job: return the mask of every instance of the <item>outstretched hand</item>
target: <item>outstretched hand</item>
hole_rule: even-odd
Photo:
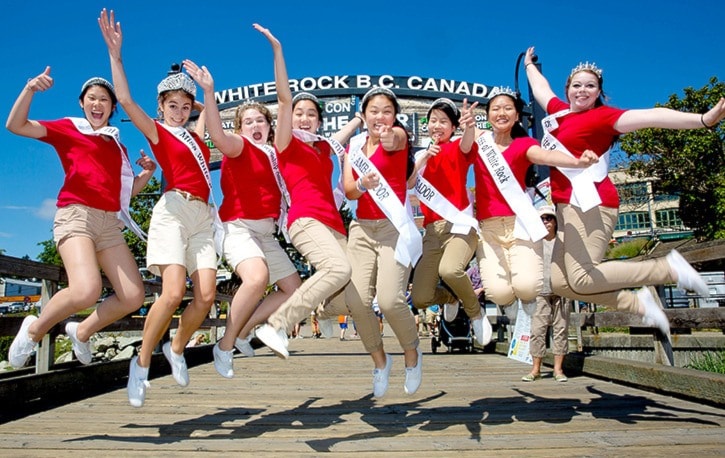
[[[465,129],[466,128],[475,127],[475,121],[474,110],[479,105],[477,101],[469,106],[468,103],[467,98],[464,98],[462,107],[461,108],[461,114],[459,120],[459,125]]]
[[[98,23],[110,54],[116,58],[120,57],[123,38],[120,22],[115,22],[115,13],[111,10],[109,15],[105,8],[101,12],[100,16],[98,19]]]
[[[199,67],[192,61],[186,58],[183,62],[183,67],[187,72],[199,85],[205,92],[214,90],[214,81],[212,76],[208,69],[204,66]]]
[[[524,65],[528,67],[528,64],[534,64],[535,48],[532,46],[527,49],[524,60]]]
[[[45,70],[39,75],[35,77],[28,80],[26,86],[30,91],[35,92],[42,92],[52,87],[54,80],[50,75],[51,67],[47,66]]]
[[[712,128],[716,127],[725,117],[725,97],[721,99],[707,112],[701,118],[704,123],[706,123],[707,127]]]
[[[141,157],[135,163],[145,170],[152,172],[156,171],[157,164],[150,157],[146,155],[143,149],[141,149],[140,152]]]
[[[281,48],[281,44],[279,40],[270,32],[270,30],[254,22],[253,26],[256,30],[263,34],[269,41],[273,48],[277,47]]]

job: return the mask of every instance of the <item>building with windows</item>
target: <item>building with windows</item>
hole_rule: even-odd
[[[661,240],[673,240],[692,237],[693,231],[685,227],[679,216],[679,197],[675,195],[660,194],[655,191],[656,178],[638,178],[628,174],[623,168],[609,172],[609,176],[617,188],[620,196],[620,204],[618,222],[615,228],[614,237],[619,241],[637,237],[656,237]]]

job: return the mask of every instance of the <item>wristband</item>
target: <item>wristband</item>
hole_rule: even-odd
[[[367,190],[362,183],[362,177],[361,177],[357,179],[356,186],[359,192],[363,193],[367,192]]]
[[[711,126],[709,126],[705,123],[704,118],[704,114],[701,114],[701,118],[700,119],[703,126],[707,129],[713,130],[716,127],[717,123],[715,125]]]

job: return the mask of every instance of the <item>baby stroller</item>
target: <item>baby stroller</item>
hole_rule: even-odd
[[[437,316],[436,333],[431,339],[431,350],[433,354],[437,353],[438,348],[444,345],[448,348],[447,352],[451,352],[456,349],[468,353],[473,351],[473,335],[471,330],[470,319],[461,307],[454,321],[446,322],[441,316]]]

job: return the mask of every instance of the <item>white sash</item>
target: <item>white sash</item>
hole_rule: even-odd
[[[422,237],[416,226],[412,216],[412,212],[406,192],[406,202],[405,207],[400,201],[395,193],[377,168],[366,156],[361,150],[367,138],[367,133],[362,133],[357,135],[350,140],[350,151],[348,155],[352,167],[359,176],[363,176],[371,172],[377,173],[380,178],[379,186],[369,191],[370,196],[379,208],[392,223],[399,233],[399,237],[395,249],[395,259],[404,266],[414,266],[422,255]]]
[[[187,129],[183,127],[171,127],[161,123],[157,123],[171,133],[188,148],[196,160],[205,178],[210,191],[210,195],[213,205],[210,206],[210,210],[213,221],[212,223],[213,227],[215,250],[219,257],[220,262],[223,255],[224,229],[218,213],[218,209],[214,199],[212,184],[209,169],[201,149]]]
[[[610,159],[610,149],[600,157],[598,162],[584,169],[574,168],[557,167],[559,171],[568,178],[572,186],[570,204],[579,207],[585,212],[601,204],[601,199],[595,185],[605,179],[608,175]],[[569,108],[545,117],[542,121],[542,125],[544,132],[541,147],[547,150],[558,150],[570,156],[575,157],[551,132],[559,127],[557,119],[570,113]]]
[[[257,148],[265,154],[269,161],[274,176],[282,197],[280,203],[280,215],[277,221],[278,228],[281,232],[288,243],[291,243],[288,232],[286,227],[289,207],[291,204],[291,199],[280,171],[275,149],[271,146],[266,144],[256,144],[248,137],[242,136],[250,145]]]
[[[119,129],[111,126],[106,126],[100,129],[94,131],[88,120],[84,118],[70,117],[66,118],[71,121],[79,132],[85,135],[105,135],[113,139],[119,148],[122,159],[121,178],[120,206],[121,210],[118,212],[118,216],[130,230],[136,234],[141,240],[146,241],[146,235],[143,231],[132,218],[129,211],[130,200],[135,176],[128,158],[120,142],[120,138]]]
[[[469,204],[464,210],[460,210],[453,204],[432,184],[428,180],[423,177],[426,166],[419,170],[415,185],[414,190],[420,201],[447,221],[452,223],[451,233],[458,234],[468,234],[472,228],[479,233],[479,227],[477,221],[473,216],[472,206],[469,199]]]
[[[508,163],[496,146],[491,132],[485,132],[476,139],[478,146],[479,154],[489,173],[507,203],[516,215],[514,231],[514,237],[524,240],[529,239],[535,242],[545,237],[548,233],[530,198],[524,191],[515,177]]]
[[[338,182],[333,190],[333,196],[337,209],[340,209],[345,199],[345,195],[343,183],[343,168],[345,152],[344,147],[338,142],[335,139],[313,134],[307,131],[297,129],[293,129],[292,134],[297,138],[305,143],[309,143],[317,141],[326,141],[330,145],[332,150],[337,157],[339,168]]]

